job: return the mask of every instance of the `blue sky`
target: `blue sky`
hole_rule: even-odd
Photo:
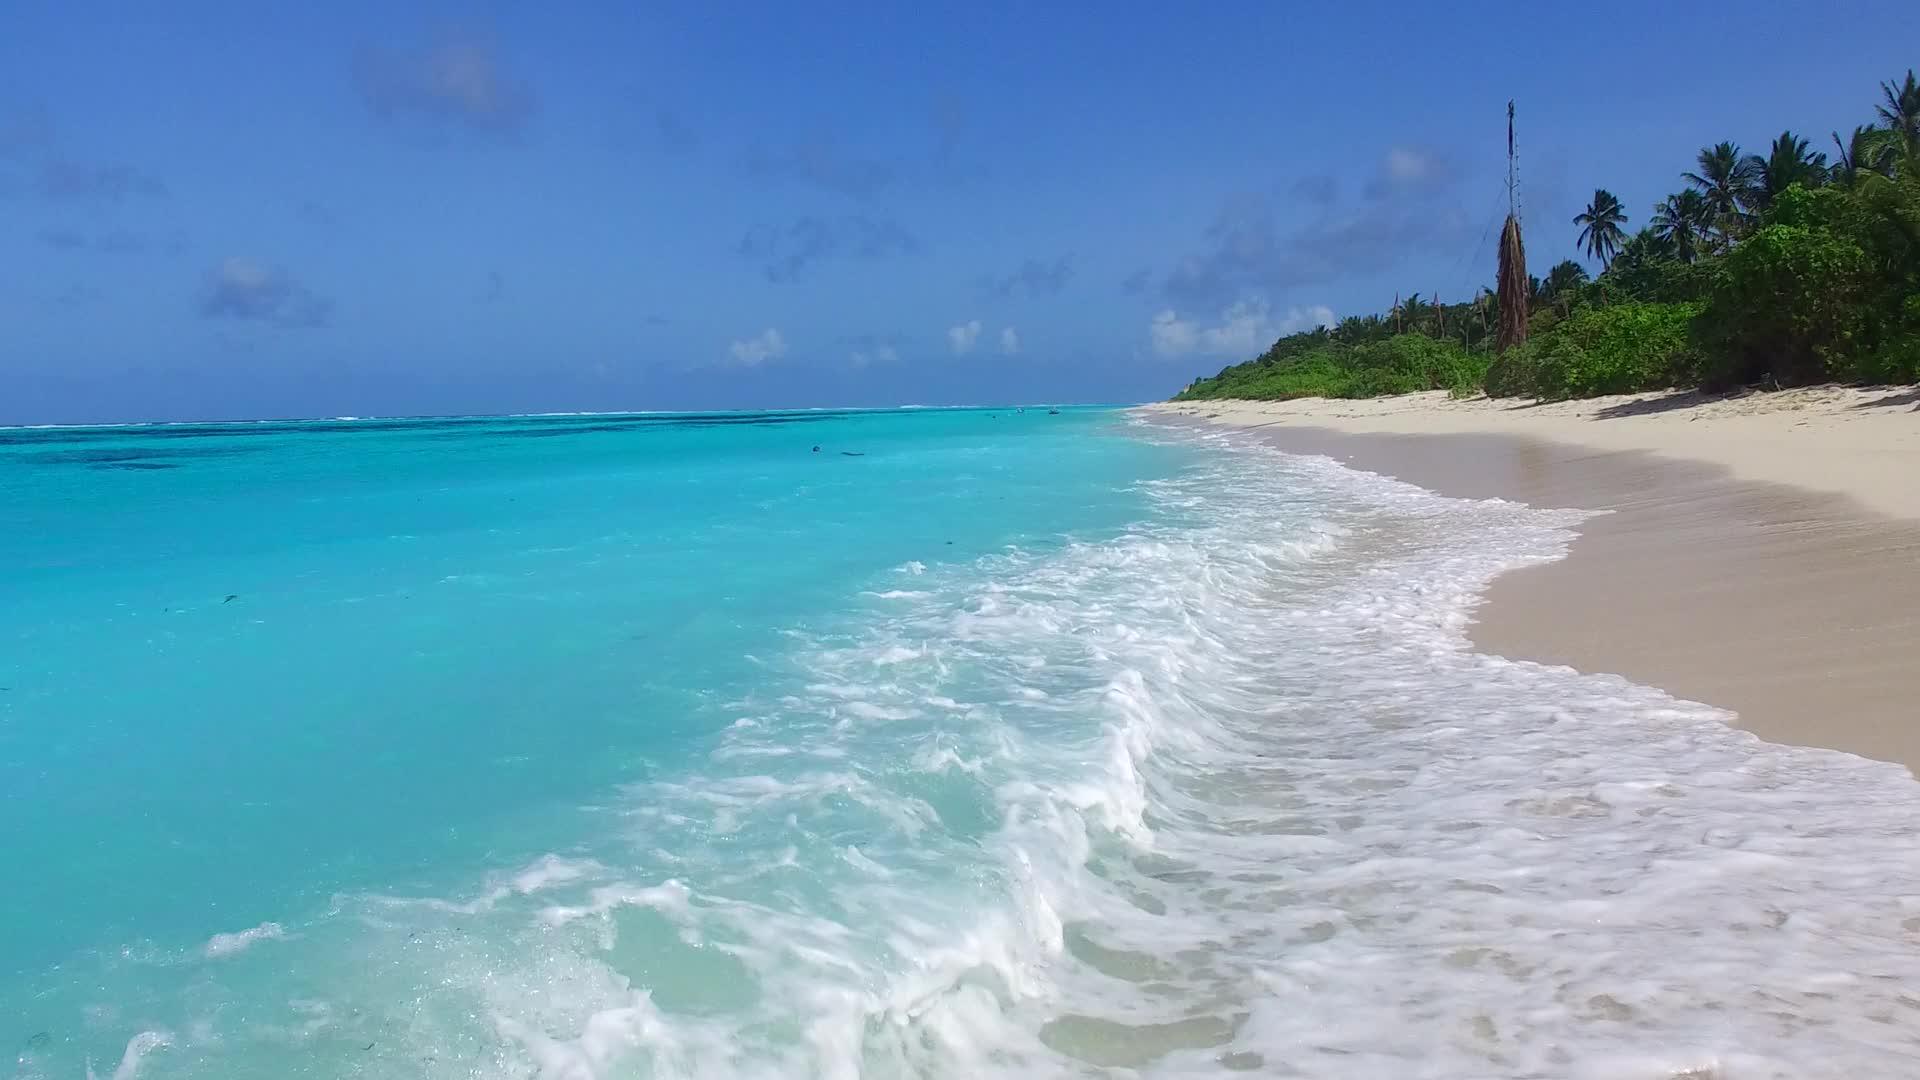
[[[1537,5],[1516,15],[1511,5],[715,5],[644,11],[637,5],[457,5],[10,4],[0,43],[0,423],[180,418],[1157,398],[1316,319],[1383,309],[1399,291],[1463,299],[1491,277],[1492,232],[1503,209],[1503,105],[1517,97],[1529,256],[1542,266],[1575,253],[1571,218],[1599,184],[1621,195],[1636,228],[1702,144],[1729,137],[1756,150],[1786,126],[1817,140],[1870,119],[1878,82],[1920,62],[1920,4],[1827,3],[1814,15],[1777,6]]]

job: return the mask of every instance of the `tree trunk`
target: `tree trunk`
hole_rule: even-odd
[[[1496,347],[1500,352],[1525,343],[1527,337],[1529,284],[1519,222],[1515,216],[1509,215],[1506,219],[1500,241],[1497,278],[1499,327]]]

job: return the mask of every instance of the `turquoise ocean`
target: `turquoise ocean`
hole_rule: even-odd
[[[1480,590],[1499,571],[1564,555],[1579,513],[1453,499],[1227,434],[1155,424],[1127,410],[1003,408],[320,421],[0,429],[0,1078],[423,1077],[427,1078],[1185,1076],[1745,1078],[1920,1075],[1920,786],[1896,765],[1758,742],[1717,711],[1621,680],[1475,654],[1464,632]]]

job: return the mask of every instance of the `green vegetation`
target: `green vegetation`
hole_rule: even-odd
[[[1485,377],[1488,355],[1470,352],[1455,342],[1414,332],[1393,334],[1392,324],[1376,318],[1348,320],[1337,328],[1283,338],[1258,361],[1229,368],[1209,383],[1208,392],[1187,397],[1281,399],[1304,397],[1360,398],[1436,389],[1455,390],[1465,395],[1476,391]]]
[[[1577,261],[1562,261],[1527,289],[1526,343],[1497,352],[1501,297],[1489,289],[1466,303],[1445,304],[1410,293],[1384,315],[1358,317],[1283,338],[1259,357],[1194,382],[1177,399],[1362,397],[1430,390],[1555,399],[1680,387],[1782,386],[1819,382],[1902,383],[1920,379],[1920,84],[1911,70],[1902,82],[1884,82],[1875,122],[1831,137],[1838,156],[1831,161],[1805,138],[1784,131],[1761,156],[1724,141],[1704,149],[1682,178],[1689,186],[1656,204],[1647,226],[1628,236],[1626,212],[1614,194],[1601,188],[1574,222],[1580,248],[1604,268],[1596,279]]]
[[[1652,303],[1629,301],[1607,305],[1580,307],[1546,333],[1496,358],[1487,372],[1483,387],[1491,396],[1519,396],[1553,399],[1623,393],[1685,385],[1698,378],[1699,355],[1692,344],[1690,328],[1702,305],[1694,303]]]

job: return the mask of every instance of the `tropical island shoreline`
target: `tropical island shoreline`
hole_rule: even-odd
[[[1320,455],[1452,496],[1507,499],[1540,507],[1601,511],[1580,526],[1567,558],[1510,572],[1495,580],[1474,616],[1471,639],[1484,652],[1618,676],[1733,711],[1740,726],[1769,741],[1829,748],[1920,768],[1920,512],[1920,390],[1825,387],[1716,397],[1690,393],[1623,395],[1539,404],[1425,393],[1359,400],[1193,401],[1145,405],[1142,412],[1161,423],[1224,425],[1290,452]]]

